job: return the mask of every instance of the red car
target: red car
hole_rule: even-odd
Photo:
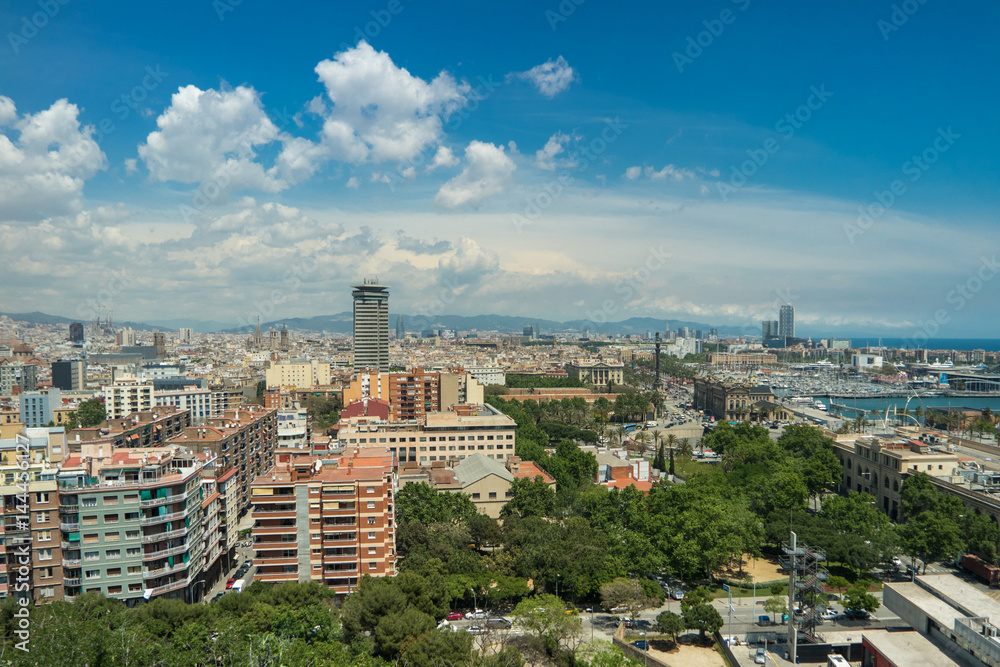
[[[449,621],[462,620],[463,616],[461,612],[453,611],[447,615],[446,619]]]
[[[234,585],[237,579],[233,578],[229,578],[227,581],[226,586],[226,590],[231,590]]]

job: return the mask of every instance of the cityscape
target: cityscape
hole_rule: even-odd
[[[995,88],[978,73],[999,63],[993,37],[1000,8],[977,0],[953,6],[920,1],[813,6],[733,0],[705,3],[516,2],[490,5],[355,0],[281,7],[233,0],[180,0],[169,7],[59,0],[13,0],[0,8],[0,285],[0,654],[8,665],[335,667],[736,667],[740,665],[1000,667],[1000,346],[993,225],[997,199]]]

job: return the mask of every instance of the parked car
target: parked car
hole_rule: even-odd
[[[486,619],[488,616],[488,612],[478,609],[474,610],[465,614],[465,619],[470,620],[477,620]]]
[[[509,619],[502,617],[491,617],[486,619],[486,628],[498,628],[507,629],[512,627],[512,623]]]
[[[684,598],[684,591],[680,589],[675,589],[672,593],[672,598],[676,600],[683,600]]]
[[[462,620],[463,616],[461,612],[453,611],[446,616],[447,621]]]
[[[472,626],[467,628],[467,632],[471,634],[478,635],[484,634],[488,631],[486,629],[480,626]]]
[[[865,620],[870,618],[870,613],[864,610],[846,609],[843,613],[844,618],[851,620]]]
[[[765,649],[759,647],[753,655],[754,664],[766,664],[767,657]]]
[[[838,617],[838,613],[832,608],[826,608],[820,615],[821,618],[825,620],[834,620]]]
[[[638,648],[643,651],[649,651],[649,645],[648,641],[640,640],[632,643],[632,645]]]
[[[759,615],[758,618],[758,624],[762,626],[770,626],[774,624],[769,615]]]
[[[903,564],[901,560],[898,556],[894,556],[891,560],[892,565],[897,569],[903,568]]]

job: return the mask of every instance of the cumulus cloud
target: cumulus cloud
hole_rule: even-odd
[[[638,166],[630,166],[625,170],[624,177],[629,180],[637,180],[641,176],[642,168]]]
[[[460,237],[454,245],[454,253],[440,259],[438,265],[439,275],[444,283],[459,287],[464,286],[476,285],[489,275],[499,271],[500,263],[497,253],[483,248],[472,239]]]
[[[263,110],[259,95],[253,88],[240,86],[233,90],[203,90],[188,84],[172,96],[171,104],[157,119],[158,130],[149,134],[146,143],[139,146],[139,153],[154,180],[198,183],[214,179],[224,171],[230,190],[250,188],[266,192],[277,192],[287,187],[288,183],[277,176],[275,168],[266,170],[256,159],[255,147],[269,144],[278,138],[279,132]]]
[[[442,139],[444,119],[467,103],[471,87],[443,71],[430,81],[426,81],[397,66],[387,53],[378,51],[362,40],[357,46],[335,55],[333,60],[323,60],[314,68],[326,90],[327,100],[315,99],[309,105],[310,111],[324,118],[319,142],[298,139],[287,144],[276,163],[284,171],[293,169],[298,173],[312,173],[325,160],[333,159],[355,164],[409,161]]]
[[[575,73],[563,56],[559,56],[555,61],[549,60],[526,71],[511,75],[531,82],[545,96],[551,98],[568,88],[577,77]]]
[[[21,221],[37,221],[49,216],[72,214],[82,207],[80,199],[85,181],[107,166],[106,157],[93,137],[93,126],[80,127],[78,107],[64,99],[57,101],[47,109],[34,114],[28,114],[19,119],[14,102],[9,98],[0,96],[0,127],[8,128],[0,134],[0,220]]]
[[[466,165],[462,172],[444,184],[435,197],[435,204],[450,209],[465,206],[475,206],[504,190],[512,181],[512,175],[517,167],[509,156],[505,154],[504,147],[472,140],[465,151]]]
[[[353,189],[359,189],[359,181],[357,177],[353,176],[348,179],[345,185],[345,187]]]
[[[428,166],[427,171],[429,172],[441,167],[452,167],[457,165],[460,161],[453,153],[449,147],[445,146],[438,146],[437,150],[433,158],[432,163]]]
[[[544,147],[536,152],[536,165],[542,169],[553,171],[559,166],[558,156],[564,152],[571,139],[569,135],[558,132],[549,138]],[[564,160],[562,164],[569,167],[573,166],[572,163]]]

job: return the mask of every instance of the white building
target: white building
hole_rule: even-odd
[[[306,408],[295,408],[286,410],[279,410],[277,417],[277,426],[278,446],[286,448],[294,447],[301,449],[308,445],[308,414]]]
[[[123,379],[102,387],[102,392],[104,397],[107,419],[115,419],[123,417],[135,412],[150,411],[154,405],[153,396],[153,384],[136,379]]]
[[[207,418],[212,416],[212,391],[207,388],[202,388],[195,385],[189,385],[182,388],[166,390],[154,390],[153,395],[155,406],[170,406],[176,409],[189,410],[192,425],[202,425]]]
[[[878,355],[864,354],[852,354],[852,366],[857,369],[862,369],[871,367],[880,368],[883,364],[883,357]]]
[[[506,375],[504,369],[499,366],[466,366],[465,371],[471,375],[483,385],[504,385],[506,380]]]

